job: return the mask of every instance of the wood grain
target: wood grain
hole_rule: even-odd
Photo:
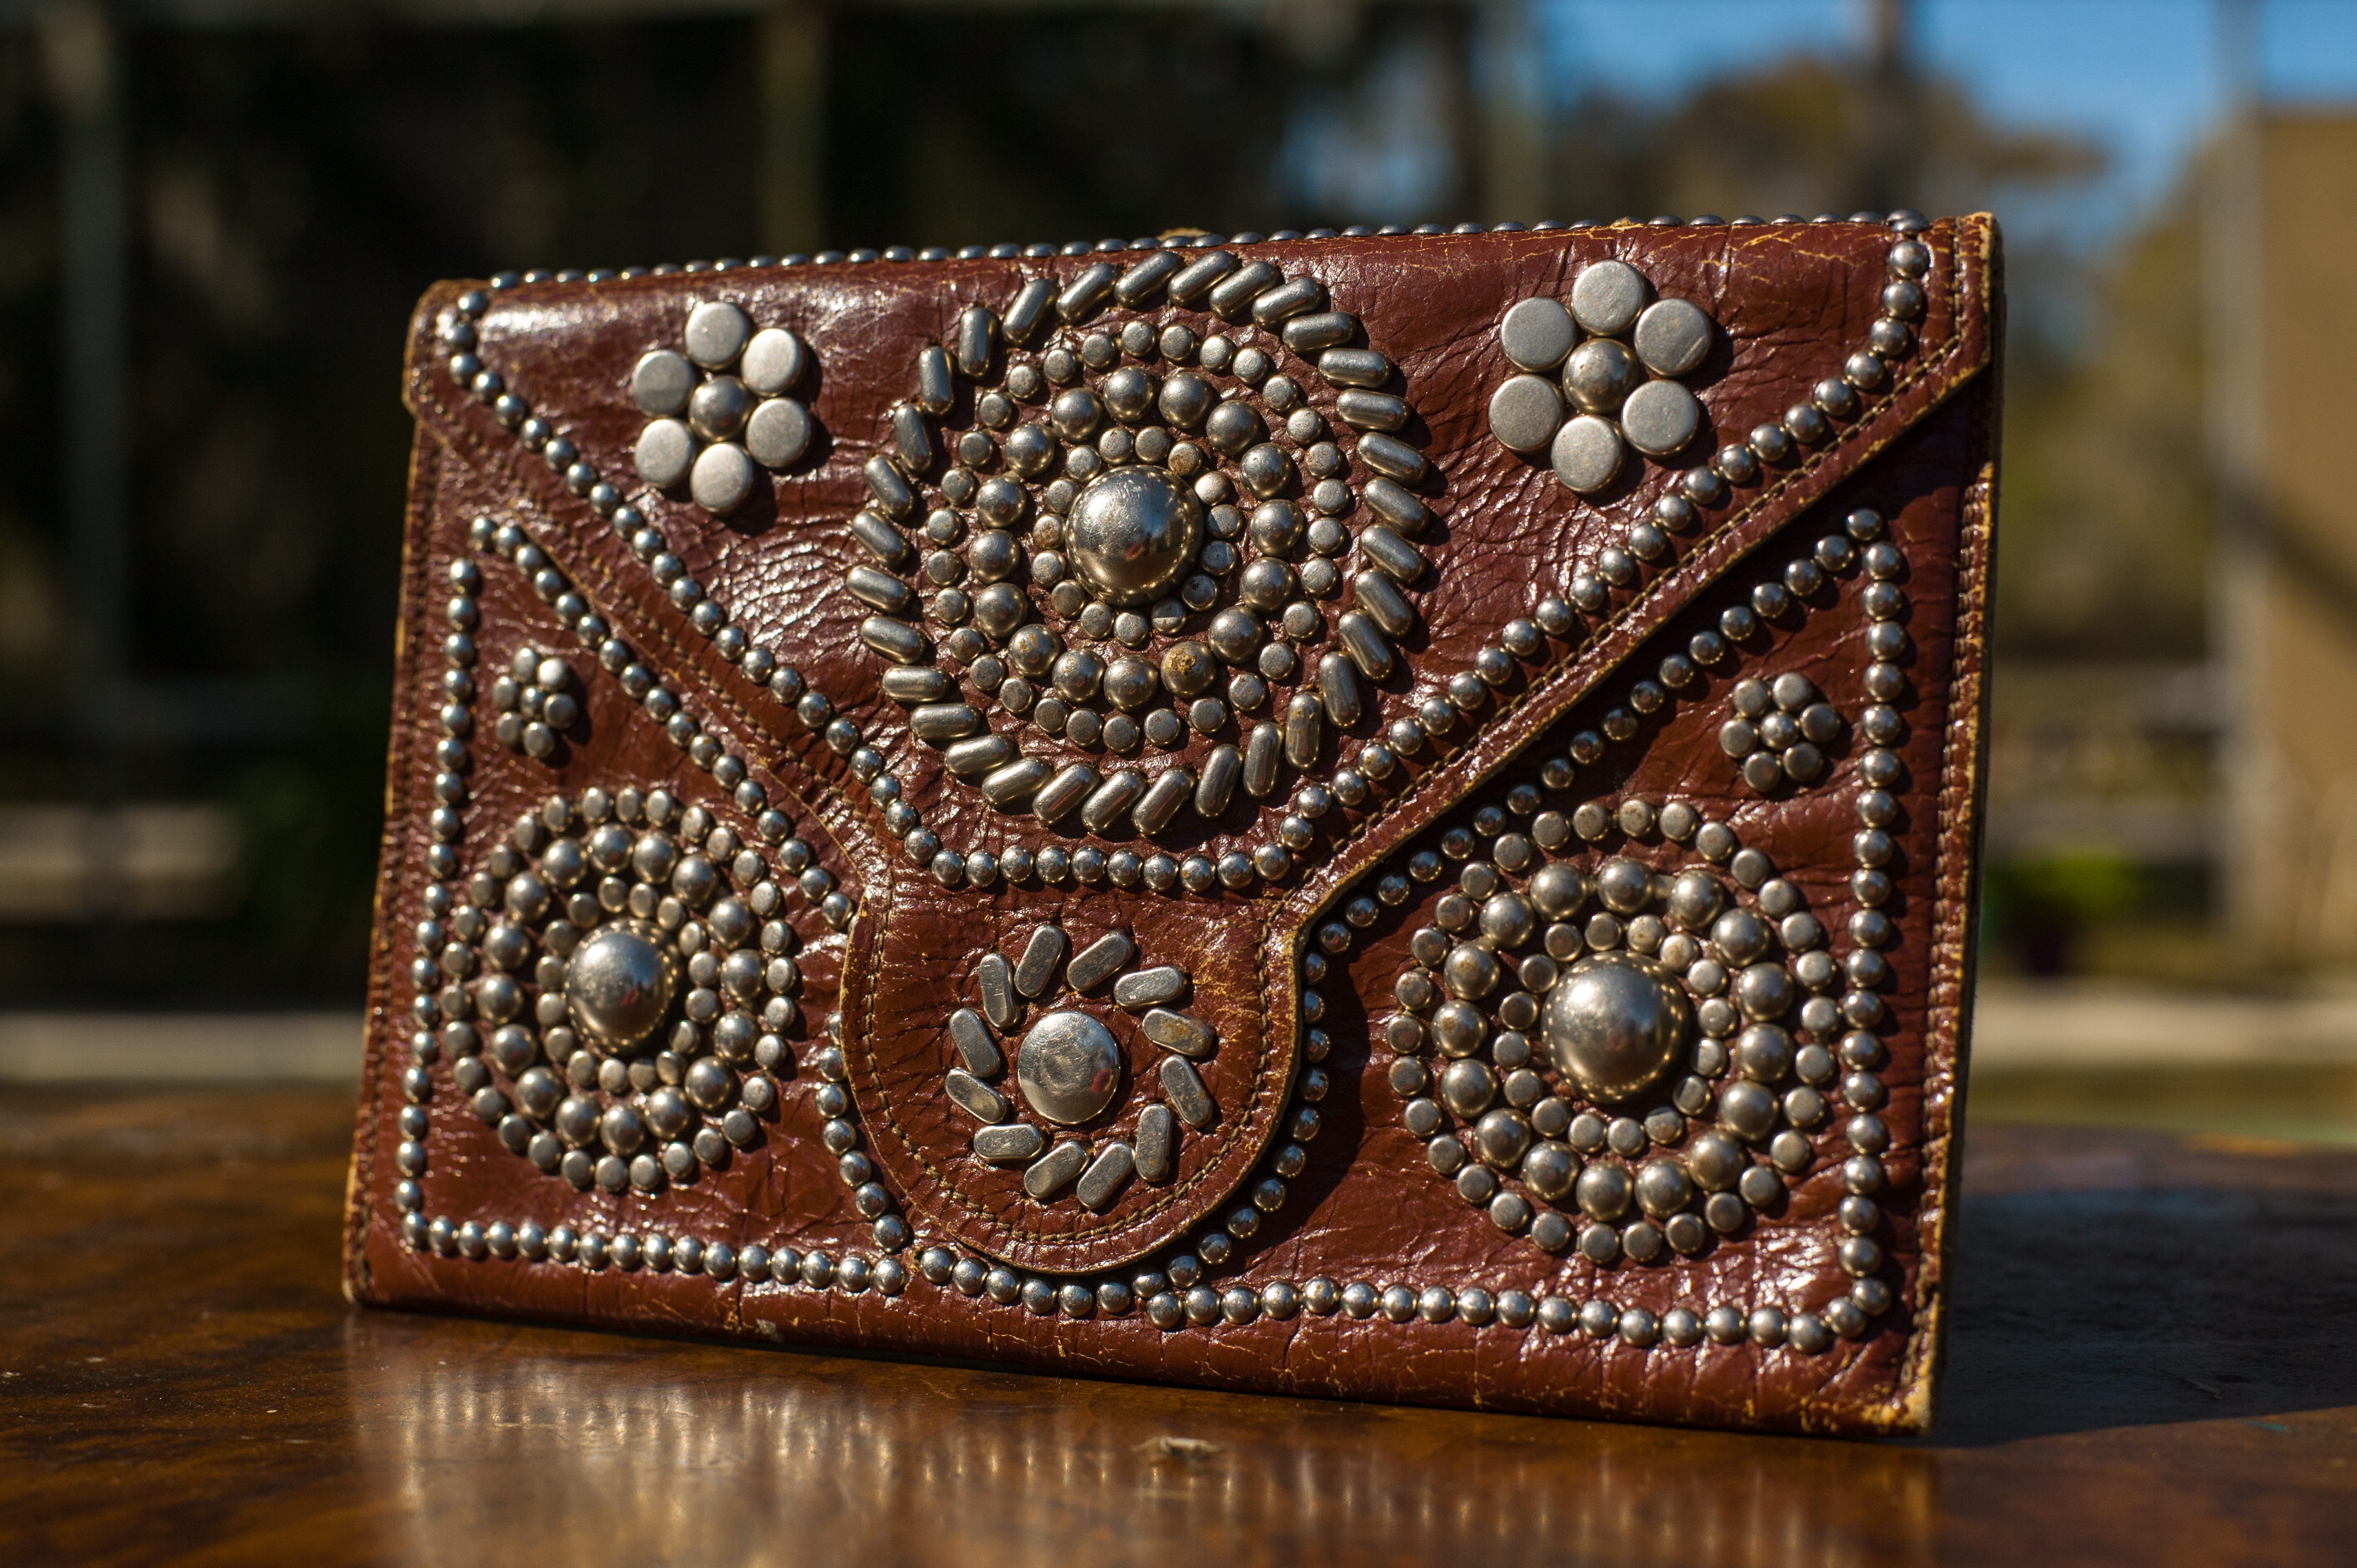
[[[17,1093],[0,1105],[0,1560],[15,1563],[951,1563],[1428,1561],[1820,1564],[2115,1560],[2210,1564],[2345,1561],[2357,1487],[2357,1155],[2283,1144],[2007,1127],[1977,1128],[1967,1173],[1946,1407],[1934,1440],[1878,1445],[1204,1393],[950,1364],[845,1358],[357,1310],[338,1294],[336,1257],[350,1103],[338,1092]]]

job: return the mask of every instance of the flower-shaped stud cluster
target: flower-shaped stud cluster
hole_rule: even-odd
[[[1697,1253],[1781,1200],[1786,1181],[1817,1158],[1808,1136],[1832,1114],[1824,1088],[1838,1074],[1834,1039],[1879,1011],[1862,988],[1881,980],[1880,957],[1869,951],[1840,964],[1798,888],[1684,801],[1658,809],[1632,798],[1616,817],[1632,837],[1660,836],[1702,863],[1662,872],[1627,853],[1580,865],[1555,855],[1578,848],[1569,819],[1541,811],[1524,830],[1508,831],[1508,813],[1491,806],[1409,861],[1410,877],[1434,881],[1450,861],[1464,861],[1456,889],[1437,898],[1395,988],[1401,1011],[1385,1025],[1391,1082],[1433,1166],[1498,1225],[1552,1252],[1574,1244],[1594,1264]],[[1874,1047],[1864,1037],[1843,1040],[1844,1060]]]
[[[635,466],[640,481],[660,489],[685,483],[694,503],[715,515],[732,511],[750,496],[759,468],[785,469],[809,449],[813,424],[802,403],[789,394],[807,375],[810,355],[800,338],[783,327],[758,330],[745,311],[732,303],[708,300],[690,311],[682,350],[660,348],[644,355],[633,369],[630,390],[634,404],[650,418],[635,447]]]
[[[418,984],[436,986],[439,1054],[454,1059],[457,1084],[508,1148],[578,1187],[656,1193],[755,1142],[779,1093],[770,1071],[791,1064],[788,1036],[800,1033],[798,937],[783,918],[787,882],[810,893],[811,849],[797,838],[764,854],[698,805],[681,810],[666,790],[592,789],[522,817],[455,900],[430,901],[419,938]]]
[[[1053,1203],[1068,1189],[1088,1208],[1104,1209],[1134,1177],[1157,1186],[1173,1179],[1181,1126],[1200,1131],[1215,1119],[1218,1108],[1194,1063],[1211,1057],[1217,1043],[1213,1029],[1179,1007],[1191,982],[1186,972],[1174,966],[1131,968],[1138,950],[1127,932],[1111,931],[1073,954],[1066,932],[1053,924],[1035,928],[1014,963],[995,950],[985,955],[975,972],[981,1011],[962,1007],[947,1020],[954,1063],[945,1073],[944,1090],[952,1101],[983,1124],[972,1136],[974,1155],[992,1163],[1024,1163],[1023,1189],[1035,1202]],[[1135,1032],[1162,1054],[1155,1075],[1162,1098],[1139,1109],[1129,1138],[1059,1135],[1044,1129],[1103,1129],[1121,1112],[1128,1053],[1112,1027],[1082,1000],[1110,980],[1114,1017],[1134,1017]],[[1013,1095],[993,1087],[1006,1072],[1009,1052],[1001,1042],[1012,1042]]]
[[[1503,356],[1523,373],[1509,377],[1491,397],[1489,420],[1495,439],[1513,452],[1548,454],[1560,482],[1582,495],[1600,490],[1620,472],[1629,447],[1657,460],[1669,458],[1691,444],[1705,423],[1701,404],[1680,379],[1701,366],[1712,345],[1715,326],[1706,312],[1688,299],[1648,299],[1652,291],[1643,275],[1624,262],[1608,260],[1589,264],[1574,281],[1568,306],[1547,295],[1524,299],[1509,309],[1497,330]]]
[[[1821,699],[1813,684],[1798,671],[1788,671],[1769,682],[1748,678],[1738,682],[1730,694],[1735,715],[1721,725],[1718,736],[1722,750],[1738,763],[1742,778],[1752,789],[1765,795],[1788,779],[1805,786],[1824,777],[1828,765],[1824,748],[1839,736],[1844,723],[1835,708]]]
[[[572,667],[563,660],[525,646],[516,651],[509,673],[494,681],[489,695],[498,714],[493,734],[501,745],[545,762],[554,756],[561,738],[580,718],[579,702],[571,693],[576,680]]]

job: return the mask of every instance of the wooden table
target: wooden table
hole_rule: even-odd
[[[2341,1562],[2357,1559],[2357,1155],[2291,1145],[1986,1125],[1974,1130],[1943,1422],[1933,1442],[1854,1444],[1232,1396],[942,1365],[632,1338],[350,1309],[334,1276],[350,1101],[338,1091],[41,1092],[0,1096],[0,1562],[705,1563],[936,1561],[958,1564],[1366,1561],[1751,1564]]]

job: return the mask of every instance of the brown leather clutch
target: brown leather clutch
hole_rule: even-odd
[[[404,386],[417,422],[367,1059],[345,1263],[358,1299],[634,1328],[939,1354],[1235,1388],[1835,1433],[1924,1429],[1939,1357],[1970,967],[1994,474],[1998,243],[1989,220],[1889,220],[1295,236],[877,254],[445,284],[416,312]]]

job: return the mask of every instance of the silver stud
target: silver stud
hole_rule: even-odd
[[[768,399],[788,392],[802,379],[810,359],[801,340],[789,330],[773,328],[757,333],[746,343],[740,369],[746,386],[754,392]]]
[[[1509,378],[1492,396],[1489,407],[1490,427],[1494,437],[1504,446],[1517,452],[1535,452],[1547,445],[1554,437],[1563,417],[1563,402],[1554,384],[1542,377],[1525,374]]]
[[[1695,369],[1706,355],[1711,342],[1712,325],[1708,315],[1688,299],[1663,299],[1645,309],[1637,320],[1631,340],[1639,358],[1658,376],[1679,376]]]
[[[1522,300],[1507,312],[1499,328],[1500,345],[1508,360],[1523,371],[1542,372],[1555,369],[1571,350],[1577,337],[1571,315],[1557,300],[1543,296]]]
[[[1629,396],[1620,411],[1620,428],[1631,446],[1651,457],[1667,457],[1685,446],[1701,427],[1701,407],[1692,392],[1678,381],[1663,380],[1646,382]]]
[[[1589,494],[1607,486],[1619,471],[1623,455],[1620,435],[1609,421],[1587,413],[1566,423],[1553,438],[1549,452],[1552,465],[1559,480],[1575,493]]]
[[[688,357],[705,369],[723,369],[733,363],[745,348],[752,333],[752,324],[742,309],[727,302],[708,302],[694,308],[689,317],[683,338]]]
[[[1623,333],[1637,320],[1643,305],[1646,289],[1645,280],[1631,265],[1616,260],[1608,260],[1587,266],[1576,279],[1571,296],[1571,313],[1580,327],[1596,335],[1609,337]]]

